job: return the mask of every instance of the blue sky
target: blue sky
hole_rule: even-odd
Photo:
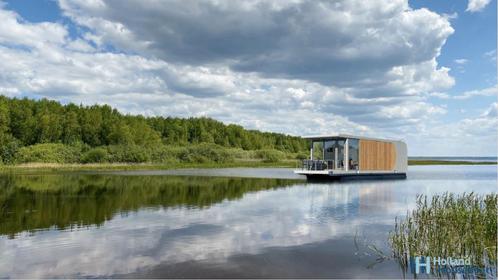
[[[295,135],[343,133],[402,139],[408,143],[409,155],[439,155],[484,156],[497,155],[496,48],[496,1],[480,0],[462,1],[353,0],[333,1],[194,1],[76,0],[0,1],[0,57],[4,62],[0,67],[0,94],[15,97],[48,98],[67,103],[100,104],[107,103],[125,113],[184,117],[207,116],[229,123],[236,123],[248,128],[287,133]]]
[[[441,54],[438,58],[439,63],[452,69],[451,75],[455,77],[455,85],[448,92],[453,95],[457,95],[462,92],[489,87],[496,85],[496,61],[491,59],[494,56],[487,56],[486,53],[496,50],[497,35],[496,22],[496,1],[491,1],[485,8],[478,12],[470,13],[465,11],[467,8],[467,1],[409,1],[412,7],[420,8],[424,7],[442,14],[452,15],[456,13],[456,18],[451,20],[452,25],[455,31],[448,39],[442,49]],[[496,95],[487,97],[470,99],[455,101],[438,101],[448,105],[451,110],[447,116],[447,120],[457,120],[463,116],[471,117],[473,113],[477,113],[484,106],[488,105],[496,100]],[[461,65],[456,62],[457,59],[466,59],[467,61]]]

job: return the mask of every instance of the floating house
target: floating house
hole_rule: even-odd
[[[315,178],[326,179],[340,179],[395,178],[402,179],[406,178],[407,166],[407,148],[405,143],[401,141],[371,138],[351,135],[341,134],[337,135],[311,136],[303,138],[311,140],[310,151],[310,158],[302,161],[301,166],[293,172],[297,174],[305,175],[311,179]]]

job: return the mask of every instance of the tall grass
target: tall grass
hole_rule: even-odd
[[[394,231],[390,233],[390,241],[393,251],[394,257],[398,259],[403,267],[408,267],[408,261],[410,257],[419,256],[429,256],[445,258],[450,257],[457,258],[469,257],[472,265],[483,267],[496,266],[497,254],[497,204],[498,194],[479,195],[472,193],[465,193],[461,195],[455,195],[451,193],[445,193],[440,195],[435,195],[429,200],[426,195],[417,195],[417,207],[403,219],[396,218]]]

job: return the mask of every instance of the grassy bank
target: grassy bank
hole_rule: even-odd
[[[115,145],[92,147],[85,145],[70,145],[47,143],[23,147],[13,153],[8,162],[4,162],[0,167],[5,170],[14,169],[142,169],[164,169],[194,167],[218,167],[241,166],[295,166],[298,159],[305,158],[303,154],[271,149],[246,150],[239,148],[229,148],[214,144],[203,143],[182,146],[164,145],[156,145],[148,147],[133,145]]]
[[[110,170],[114,171],[125,170],[164,170],[173,169],[196,168],[224,168],[239,167],[260,168],[267,167],[290,168],[296,167],[296,160],[289,160],[274,162],[265,162],[261,160],[241,160],[237,161],[224,163],[214,163],[210,162],[206,163],[171,163],[167,164],[153,163],[101,163],[81,164],[75,163],[71,164],[51,163],[30,163],[14,165],[6,165],[0,166],[0,172],[19,172],[42,171],[106,171]]]
[[[0,172],[18,172],[41,171],[101,171],[112,170],[116,171],[121,170],[160,170],[190,168],[219,168],[242,167],[260,168],[267,167],[292,168],[297,167],[298,161],[292,159],[273,161],[266,161],[262,159],[235,159],[234,161],[221,163],[213,162],[196,163],[194,162],[146,163],[57,163],[49,163],[37,162],[8,165],[0,165]],[[409,161],[409,165],[495,165],[496,163],[485,162],[449,161]]]
[[[0,164],[0,170],[6,171],[25,170],[118,170],[159,169],[198,168],[247,167],[296,167],[301,159],[307,158],[307,154],[271,149],[245,150],[241,148],[230,148],[214,144],[204,143],[179,146],[161,144],[148,147],[133,145],[113,145],[93,147],[86,145],[67,145],[59,143],[44,143],[19,148],[9,155],[9,161]],[[409,160],[409,165],[470,165],[497,164],[488,162],[452,161],[424,160]]]

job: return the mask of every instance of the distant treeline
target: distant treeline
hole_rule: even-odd
[[[247,130],[240,126],[231,124],[227,125],[209,118],[146,117],[139,115],[125,115],[107,105],[86,106],[73,104],[63,105],[58,102],[45,99],[39,100],[8,98],[0,95],[0,161],[5,164],[28,162],[164,162],[172,161],[201,162],[210,162],[229,161],[238,156],[267,159],[268,161],[297,157],[307,149],[308,143],[301,138],[282,134]],[[250,150],[252,153],[243,153]]]

